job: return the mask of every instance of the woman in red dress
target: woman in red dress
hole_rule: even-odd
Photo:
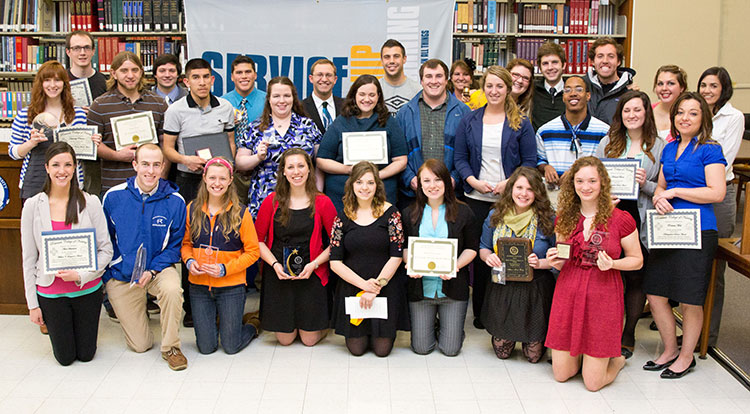
[[[558,247],[550,248],[547,253],[553,267],[560,270],[553,298],[546,346],[551,349],[554,376],[557,381],[564,382],[581,371],[586,389],[596,391],[612,382],[625,364],[625,358],[621,356],[620,343],[624,313],[623,286],[620,272],[640,269],[643,261],[635,222],[629,214],[613,207],[610,195],[610,179],[603,164],[596,157],[583,157],[575,162],[562,179],[557,221],[555,230],[558,242],[570,245],[569,259],[558,258]]]

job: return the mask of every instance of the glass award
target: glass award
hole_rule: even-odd
[[[145,270],[147,257],[146,253],[146,248],[141,244],[137,251],[130,282],[131,288],[134,284],[138,283],[141,276]]]
[[[301,254],[301,250],[299,247],[285,246],[283,251],[284,257],[284,270],[289,276],[296,277],[300,275],[304,268],[306,262]]]
[[[51,114],[47,112],[44,112],[37,114],[33,121],[32,127],[37,130],[44,134],[49,142],[53,142],[54,135],[54,131],[56,128],[57,123],[57,119]]]
[[[270,147],[274,146],[279,145],[279,141],[276,137],[276,133],[275,128],[272,126],[264,131],[263,132],[263,136],[262,141],[264,141],[268,143]]]
[[[219,250],[215,247],[210,245],[202,244],[199,246],[202,254],[199,257],[198,263],[201,265],[213,265],[218,263],[218,254]]]
[[[595,230],[592,231],[588,241],[584,243],[581,255],[581,264],[584,266],[597,266],[598,252],[605,250],[605,244],[609,234],[608,232]]]

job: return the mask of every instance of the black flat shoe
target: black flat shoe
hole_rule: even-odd
[[[628,359],[632,357],[633,355],[633,351],[630,349],[624,346],[622,347],[621,348],[621,355],[625,357],[625,359]]]
[[[688,368],[680,372],[675,372],[668,368],[663,371],[659,376],[663,379],[677,379],[681,378],[691,371],[696,365],[695,357],[693,357],[692,361]]]
[[[670,365],[676,361],[679,356],[679,355],[667,362],[662,364],[657,364],[653,361],[652,360],[648,361],[644,364],[642,368],[645,370],[650,371],[659,371],[664,369],[670,366]]]
[[[485,328],[485,327],[482,323],[479,318],[475,318],[473,321],[473,326],[477,329],[484,330]]]

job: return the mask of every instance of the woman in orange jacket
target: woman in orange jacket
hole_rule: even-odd
[[[233,181],[233,167],[225,159],[217,157],[210,160],[205,164],[203,178],[196,199],[187,206],[187,223],[181,251],[183,261],[189,269],[190,297],[193,308],[194,325],[198,349],[203,354],[210,354],[217,350],[220,336],[222,347],[227,354],[235,354],[244,348],[258,335],[260,322],[256,317],[243,321],[245,299],[246,269],[259,258],[258,240],[252,219],[244,205],[240,204]]]

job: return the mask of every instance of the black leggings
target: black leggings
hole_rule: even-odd
[[[621,346],[634,347],[635,343],[635,331],[637,323],[643,311],[646,300],[646,295],[643,290],[642,285],[649,251],[641,244],[641,248],[644,260],[642,269],[634,271],[621,271],[624,283],[625,322],[621,342]]]
[[[472,263],[473,267],[472,304],[473,314],[475,319],[481,319],[481,312],[490,277],[491,269],[477,254]],[[483,224],[493,206],[493,203],[484,201],[476,200],[467,197],[466,202],[472,210],[475,216],[475,220],[473,224],[477,232],[476,234],[481,234],[482,230]]]
[[[392,350],[396,338],[375,337],[365,336],[366,337],[346,338],[346,345],[352,355],[357,356],[361,356],[368,350],[368,344],[375,354],[379,357],[385,357],[389,355]]]
[[[99,319],[101,309],[103,288],[101,287],[94,292],[81,296],[73,298],[62,297],[58,298],[48,298],[37,295],[43,318],[48,330],[55,358],[61,365],[66,366],[71,364],[76,360],[87,362],[93,359],[96,351]]]

